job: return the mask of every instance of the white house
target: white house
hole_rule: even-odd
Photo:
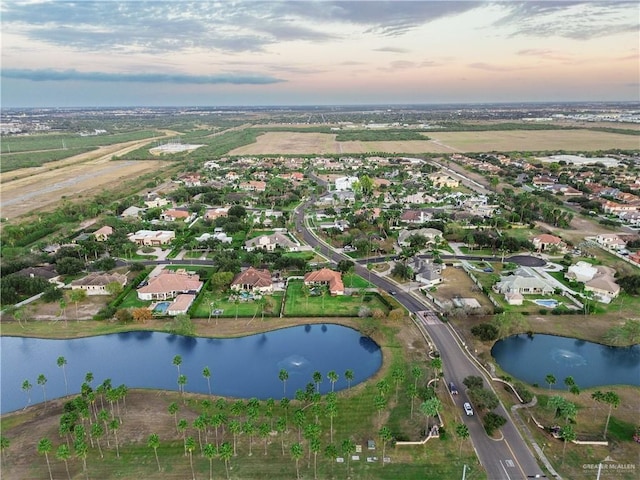
[[[353,176],[346,176],[342,177],[335,178],[335,190],[340,191],[353,190],[354,183],[358,181],[358,178]]]

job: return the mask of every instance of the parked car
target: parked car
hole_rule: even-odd
[[[390,295],[394,296],[398,293],[394,290],[391,290],[389,291]]]
[[[473,410],[470,404],[471,403],[465,402],[463,406],[464,409],[467,416],[473,416],[474,414]]]
[[[449,383],[449,388],[452,395],[457,395],[458,393],[458,391],[454,383],[452,382]]]

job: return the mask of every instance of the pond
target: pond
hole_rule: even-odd
[[[305,389],[315,371],[321,372],[323,379],[319,386],[321,394],[329,392],[332,387],[326,375],[330,371],[335,371],[340,376],[334,387],[336,391],[349,387],[343,373],[348,369],[354,371],[352,386],[362,382],[377,372],[382,363],[382,354],[379,346],[371,339],[350,328],[333,324],[315,324],[288,328],[250,336],[228,339],[186,337],[157,332],[139,331],[68,340],[55,340],[15,337],[0,337],[0,371],[2,383],[0,394],[0,414],[26,407],[30,395],[32,404],[43,401],[45,391],[47,399],[65,396],[65,373],[70,393],[78,393],[87,373],[92,372],[94,379],[93,388],[109,378],[113,386],[124,384],[129,388],[141,388],[177,390],[178,369],[173,363],[174,356],[181,355],[180,373],[187,376],[186,392],[208,393],[208,383],[202,372],[207,366],[211,373],[210,382],[213,395],[231,397],[268,399],[293,398],[297,389]],[[36,378],[43,373],[47,380],[44,393]],[[289,377],[284,383],[279,378],[280,369],[287,370]],[[34,386],[29,392],[21,389],[26,379]],[[57,359],[62,356],[66,361],[64,368],[57,366]]]
[[[579,387],[584,388],[623,384],[640,386],[640,345],[625,347],[612,347],[571,338],[549,335],[537,334],[530,337],[526,335],[516,335],[496,342],[491,351],[494,358],[503,370],[513,377],[530,384],[537,384],[541,387],[549,387],[544,378],[551,373],[558,382],[550,388],[566,389],[563,380],[571,375]]]

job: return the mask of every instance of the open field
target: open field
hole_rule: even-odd
[[[84,193],[91,194],[99,192],[103,189],[147,173],[156,172],[168,163],[160,161],[111,161],[112,156],[134,150],[153,141],[149,139],[143,141],[129,142],[125,144],[113,145],[55,162],[49,162],[43,166],[17,170],[1,175],[2,193],[0,199],[0,206],[3,217],[14,218],[35,210],[48,209],[60,201],[62,197],[76,198]]]
[[[427,153],[505,151],[534,151],[557,150],[579,151],[602,150],[617,148],[624,149],[640,149],[640,140],[635,136],[585,130],[546,130],[536,131],[515,130],[509,131],[451,132],[428,132],[432,140],[418,141],[390,141],[368,142],[357,141],[341,142],[335,141],[336,134],[287,132],[268,132],[258,137],[256,143],[231,150],[230,155],[293,154],[326,154],[382,152],[397,153]]]

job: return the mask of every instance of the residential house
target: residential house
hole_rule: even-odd
[[[620,287],[611,276],[605,275],[600,275],[585,283],[584,290],[593,293],[593,298],[602,303],[609,303],[620,294]]]
[[[598,269],[590,263],[583,261],[578,261],[577,263],[569,266],[564,276],[568,279],[584,283],[593,279],[598,273]]]
[[[424,192],[417,192],[411,195],[407,195],[400,199],[401,202],[405,204],[426,204],[433,203],[437,200],[435,198],[429,195]]]
[[[539,176],[535,176],[532,180],[532,184],[537,187],[545,187],[553,185],[557,183],[557,179],[552,177],[541,175]]]
[[[158,194],[154,192],[151,192],[146,195],[144,202],[147,208],[159,208],[169,204],[169,201]]]
[[[29,267],[19,270],[15,275],[20,275],[31,278],[39,277],[45,279],[51,283],[56,283],[59,276],[58,272],[55,270],[55,266],[47,264],[42,266]]]
[[[554,293],[554,288],[548,284],[541,278],[536,276],[522,267],[515,271],[513,275],[506,276],[502,276],[498,282],[491,288],[497,293],[503,294],[508,301],[507,294],[519,293],[520,295],[529,294],[549,295]]]
[[[216,232],[212,234],[206,232],[195,238],[199,242],[205,242],[211,239],[216,240],[222,243],[231,244],[233,240],[232,237],[227,236],[226,232],[220,231],[221,232]]]
[[[617,234],[599,234],[596,238],[596,242],[602,246],[609,249],[614,250],[620,250],[626,248],[626,242],[620,238]]]
[[[94,238],[95,236],[96,241],[106,241],[111,234],[113,234],[113,229],[111,226],[105,225],[99,229],[94,232],[93,231]]]
[[[620,203],[612,201],[605,201],[602,206],[604,212],[610,214],[619,215],[630,212],[635,212],[639,210],[638,205],[634,204],[628,204]]]
[[[410,246],[409,238],[414,235],[419,236],[425,237],[427,241],[427,244],[436,244],[440,242],[443,237],[443,233],[439,230],[431,228],[423,228],[412,230],[404,229],[399,232],[397,244],[401,247],[405,247]]]
[[[202,185],[202,179],[199,173],[189,173],[179,177],[179,181],[180,181],[187,187],[197,187]]]
[[[273,292],[273,283],[271,273],[265,269],[257,269],[253,267],[249,267],[235,276],[231,284],[231,289],[235,291],[246,291],[254,293],[268,294]]]
[[[339,177],[335,179],[334,183],[336,191],[345,191],[349,190],[349,191],[353,190],[353,186],[358,180],[358,178],[354,176],[342,176],[344,177]]]
[[[79,279],[73,280],[70,285],[72,290],[85,290],[89,296],[98,295],[110,295],[111,293],[107,290],[106,285],[113,283],[118,283],[123,289],[127,282],[127,276],[122,274],[114,273],[107,273],[93,272]]]
[[[294,251],[298,250],[299,245],[293,241],[287,236],[279,232],[276,232],[270,235],[263,235],[249,240],[245,242],[245,248],[248,252],[258,249],[264,249],[268,251],[274,251],[277,247],[287,251]]]
[[[304,277],[304,284],[308,286],[319,285],[327,285],[332,296],[340,295],[344,295],[344,285],[342,280],[341,273],[327,268],[322,268],[322,269],[307,273]]]
[[[417,257],[409,264],[415,275],[415,280],[423,285],[423,286],[428,288],[443,282],[442,274],[443,264],[435,263],[429,259],[424,259]]]
[[[566,246],[562,239],[556,236],[549,234],[542,234],[532,238],[532,243],[537,251],[541,252],[544,251],[548,251],[553,248],[557,249],[560,252],[565,250]]]
[[[247,191],[262,192],[266,191],[266,182],[262,181],[258,181],[250,180],[252,181],[244,182],[240,183],[239,189]]]
[[[188,210],[184,209],[170,209],[163,212],[160,216],[161,219],[165,221],[174,221],[181,220],[188,221],[192,218],[192,214]]]
[[[139,218],[140,216],[146,209],[135,206],[131,206],[123,210],[123,211],[120,215],[121,218]]]
[[[457,188],[460,182],[456,179],[445,173],[441,172],[435,172],[428,175],[428,178],[436,188],[441,188],[445,187],[452,188]]]
[[[186,314],[188,310],[195,300],[197,295],[191,294],[178,294],[172,302],[168,306],[166,310],[166,314],[170,316],[175,316],[181,314]]]
[[[183,293],[195,295],[202,289],[203,283],[196,274],[178,271],[175,272],[167,270],[162,270],[160,274],[148,280],[148,283],[137,290],[137,295],[140,300],[165,300],[174,298],[179,294]]]
[[[432,219],[433,215],[429,212],[425,210],[413,210],[405,210],[400,217],[400,221],[406,223],[419,224],[423,223]]]
[[[167,231],[159,230],[157,231],[143,230],[138,231],[127,235],[129,240],[141,246],[159,246],[169,244],[175,237],[175,232],[171,231]]]
[[[224,217],[228,216],[229,207],[217,207],[219,208],[208,209],[205,214],[204,217],[205,221],[213,221],[217,219],[217,218]]]

